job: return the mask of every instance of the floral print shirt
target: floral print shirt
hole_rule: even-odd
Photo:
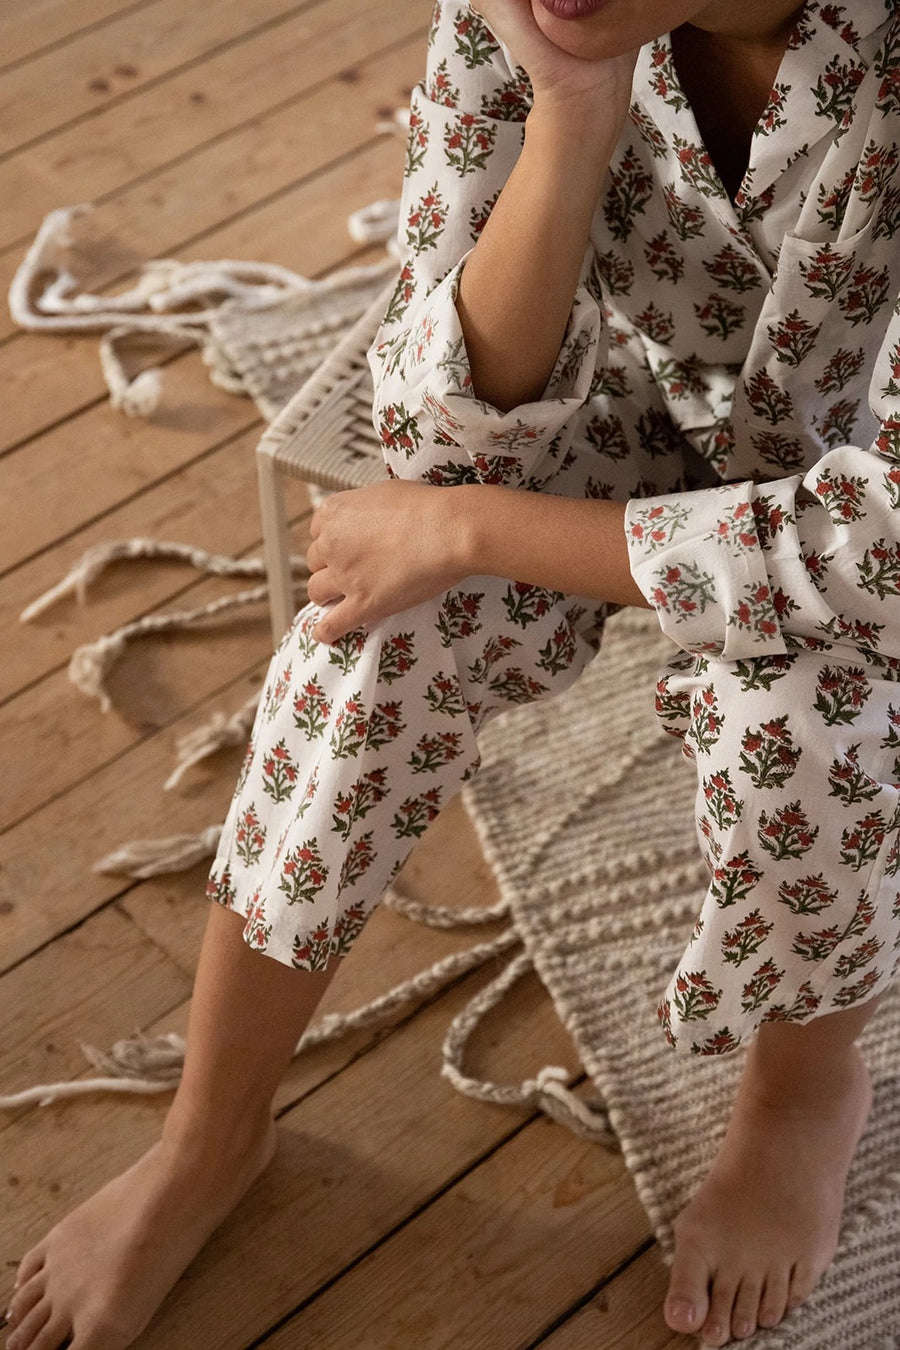
[[[435,6],[426,79],[413,93],[400,226],[402,273],[370,356],[376,387],[376,419],[391,471],[442,483],[481,481],[541,489],[567,455],[588,448],[610,463],[631,453],[680,456],[697,467],[683,481],[707,485],[658,496],[651,482],[628,502],[626,532],[633,575],[671,638],[687,651],[734,661],[839,643],[870,664],[900,668],[900,8],[896,0],[805,4],[754,135],[749,167],[733,203],[718,178],[680,85],[667,35],[640,50],[629,117],[613,154],[559,356],[542,398],[504,413],[475,397],[454,301],[462,268],[520,152],[531,95],[527,77],[467,6],[444,0]],[[594,496],[616,495],[599,467]],[[465,447],[468,464],[449,454],[442,466],[440,447]]]

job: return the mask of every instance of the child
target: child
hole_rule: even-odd
[[[708,1179],[675,1223],[676,1251],[665,1312],[668,1325],[717,1346],[775,1324],[806,1299],[835,1253],[845,1178],[870,1108],[870,1079],[855,1043],[892,974],[898,938],[900,695],[900,453],[900,14],[884,0],[842,5],[765,0],[479,0],[483,16],[446,0],[436,6],[425,86],[413,98],[401,232],[405,265],[370,357],[390,481],[329,499],[312,520],[310,600],[276,654],[210,883],[211,908],[195,983],[185,1071],[158,1145],[59,1225],[23,1259],[12,1309],[12,1350],[121,1350],[137,1336],[187,1263],[273,1155],[272,1094],[324,989],[413,842],[478,764],[476,733],[489,715],[569,686],[597,648],[605,617],[620,604],[651,605],[680,650],[659,683],[658,713],[698,765],[697,830],[712,877],[694,935],[659,1007],[664,1032],[676,1050],[708,1055],[748,1047],[729,1130]]]

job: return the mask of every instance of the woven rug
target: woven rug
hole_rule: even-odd
[[[483,770],[464,790],[468,807],[522,939],[608,1110],[637,1189],[665,1253],[671,1252],[673,1219],[704,1177],[722,1135],[742,1062],[741,1051],[722,1059],[686,1058],[670,1051],[658,1027],[654,1008],[692,928],[706,882],[691,822],[695,778],[677,743],[658,728],[652,710],[654,673],[672,650],[650,614],[628,610],[611,620],[601,654],[570,691],[549,703],[514,710],[485,728]],[[744,1346],[789,1350],[898,1350],[900,1335],[900,992],[894,984],[862,1042],[875,1079],[875,1110],[851,1173],[840,1256],[810,1302],[776,1329],[740,1343]]]

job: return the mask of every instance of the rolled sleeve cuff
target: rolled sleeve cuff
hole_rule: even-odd
[[[421,329],[421,344],[414,328],[408,345],[407,378],[415,379],[415,366],[421,358],[418,399],[429,415],[438,438],[464,449],[484,481],[511,483],[521,482],[536,466],[590,396],[603,325],[600,308],[584,283],[578,286],[562,347],[541,398],[504,412],[475,396],[467,350],[455,302],[466,257],[431,292],[417,326]]]
[[[631,573],[638,587],[658,615],[661,628],[681,649],[716,659],[732,661],[784,654],[787,649],[778,615],[778,598],[773,592],[754,514],[755,487],[750,481],[692,492],[632,500],[626,508],[625,527]]]

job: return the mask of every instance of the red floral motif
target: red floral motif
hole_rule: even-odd
[[[348,887],[354,885],[368,870],[375,860],[374,831],[369,831],[356,839],[348,846],[341,869],[338,886],[339,894]]]
[[[865,550],[862,561],[856,567],[860,586],[882,600],[890,596],[900,595],[900,542],[890,542],[883,536]]]
[[[460,177],[484,169],[495,144],[497,129],[489,120],[470,113],[463,113],[444,131],[444,147],[445,159]]]
[[[607,177],[607,189],[603,205],[604,216],[611,235],[614,239],[626,241],[634,226],[636,217],[642,213],[653,192],[653,178],[646,170],[632,147],[628,147],[621,159],[609,169]]]
[[[438,816],[441,804],[442,790],[438,786],[428,790],[420,796],[405,799],[393,818],[392,827],[397,838],[419,838],[431,822]]]
[[[769,325],[767,329],[768,337],[778,361],[793,367],[799,366],[814,348],[821,328],[821,324],[815,324],[804,318],[798,309],[794,309],[778,323]]]
[[[886,835],[888,826],[886,820],[880,811],[873,811],[863,817],[854,825],[842,830],[840,856],[842,863],[857,871],[875,860],[880,851]]]
[[[813,875],[809,875],[795,882],[782,882],[778,889],[778,898],[796,914],[818,914],[838,900],[838,891],[828,886],[822,872]]]
[[[775,427],[793,414],[793,404],[790,395],[779,386],[765,368],[761,368],[744,385],[748,404],[756,415],[764,418]]]
[[[380,681],[390,684],[406,675],[417,664],[418,658],[415,653],[415,634],[411,632],[402,632],[391,635],[383,640],[380,648],[378,668],[378,677]]]
[[[320,735],[324,730],[331,714],[332,704],[326,695],[324,687],[314,675],[303,684],[293,700],[293,715],[295,726],[310,740]]]
[[[727,908],[744,899],[748,896],[762,877],[763,873],[751,858],[748,851],[745,850],[731,858],[726,862],[715,867],[712,878],[710,892],[719,908]]]
[[[681,279],[685,265],[683,256],[671,242],[667,231],[665,229],[648,241],[644,248],[644,256],[651,271],[661,280],[667,280],[676,283]]]
[[[819,392],[825,395],[840,391],[861,372],[865,363],[865,350],[860,346],[854,352],[841,347],[831,355],[822,374],[815,382],[815,386]]]
[[[431,711],[453,717],[466,714],[465,701],[459,679],[456,674],[437,671],[430,682],[424,696]]]
[[[675,979],[674,1003],[682,1020],[702,1020],[710,1016],[717,1007],[722,995],[722,989],[715,989],[706,971],[679,971]]]
[[[517,581],[509,586],[502,600],[510,621],[523,628],[545,616],[564,598],[561,593]]]
[[[361,692],[357,692],[343,703],[334,720],[333,729],[329,742],[332,755],[335,759],[343,759],[357,756],[361,748],[366,744],[369,719],[361,699]]]
[[[412,773],[433,772],[451,762],[461,754],[464,748],[462,733],[445,731],[422,736],[408,760]]]
[[[438,629],[443,647],[451,647],[454,641],[474,635],[482,626],[479,616],[484,593],[453,591],[445,597],[438,620]]]
[[[263,789],[277,803],[289,799],[293,792],[297,781],[298,769],[287,747],[285,739],[283,738],[271,748],[263,761]]]
[[[762,847],[777,860],[800,857],[812,847],[819,833],[820,826],[812,827],[798,799],[771,813],[760,811],[757,836]]]
[[[881,784],[872,778],[860,767],[858,756],[860,745],[856,743],[844,749],[841,755],[833,760],[828,775],[831,796],[839,797],[844,806],[850,806],[862,801],[870,801],[881,792]]]
[[[760,789],[781,788],[794,775],[802,753],[802,748],[795,745],[787,725],[788,719],[787,714],[760,724],[755,730],[747,729],[741,741],[740,769],[749,776],[754,786]]]
[[[719,739],[723,724],[723,719],[717,702],[714,687],[706,686],[692,697],[690,709],[690,726],[686,734],[700,753],[707,754]]]
[[[744,1012],[755,1012],[762,1004],[767,1003],[783,978],[786,971],[780,967],[770,958],[758,967],[742,990],[742,1008]]]
[[[729,769],[725,767],[702,779],[701,784],[702,793],[709,811],[720,830],[725,830],[737,823],[742,813],[744,803],[737,795],[733,786]]]
[[[742,293],[759,287],[762,283],[759,267],[752,253],[749,254],[729,243],[719,250],[710,261],[704,260],[704,267],[713,281],[723,288]]]
[[[715,600],[715,578],[710,574],[702,571],[698,564],[686,562],[679,566],[663,567],[653,574],[657,583],[650,595],[651,602],[659,609],[673,614],[675,621],[679,622],[704,612],[708,604]]]
[[[821,1003],[821,996],[815,993],[809,981],[804,981],[801,985],[793,1002],[790,1006],[784,1004],[774,1005],[768,1008],[762,1020],[766,1022],[773,1022],[777,1021],[798,1023],[806,1021],[815,1014]]]
[[[745,325],[746,313],[744,306],[728,299],[715,291],[701,304],[694,303],[693,307],[701,327],[710,335],[725,340]]]
[[[734,928],[725,932],[722,941],[722,953],[725,961],[735,965],[739,965],[756,953],[774,928],[774,923],[763,919],[761,911],[758,907],[742,918]]]
[[[323,861],[316,838],[312,838],[295,847],[287,853],[282,864],[278,888],[286,897],[286,903],[290,905],[301,901],[306,902],[313,902],[328,877],[330,868]]]
[[[779,630],[774,600],[768,583],[746,583],[743,589],[744,597],[729,616],[728,623],[743,631],[754,634],[756,640],[764,640],[777,634]]]
[[[436,247],[438,239],[444,228],[448,209],[436,182],[419,200],[408,214],[406,222],[406,245],[417,253]]]
[[[741,1038],[733,1033],[730,1028],[724,1027],[701,1042],[692,1042],[691,1047],[691,1053],[702,1056],[722,1055],[731,1053],[739,1047]]]
[[[865,669],[857,666],[834,666],[826,664],[821,669],[817,678],[817,693],[813,706],[821,715],[827,726],[852,724],[859,716],[872,691]]]
[[[247,867],[259,861],[265,844],[267,829],[261,823],[254,803],[251,802],[239,816],[235,834],[235,850]]]
[[[480,17],[472,12],[455,22],[456,52],[462,57],[467,68],[472,70],[481,65],[488,64],[498,50],[498,45]]]

